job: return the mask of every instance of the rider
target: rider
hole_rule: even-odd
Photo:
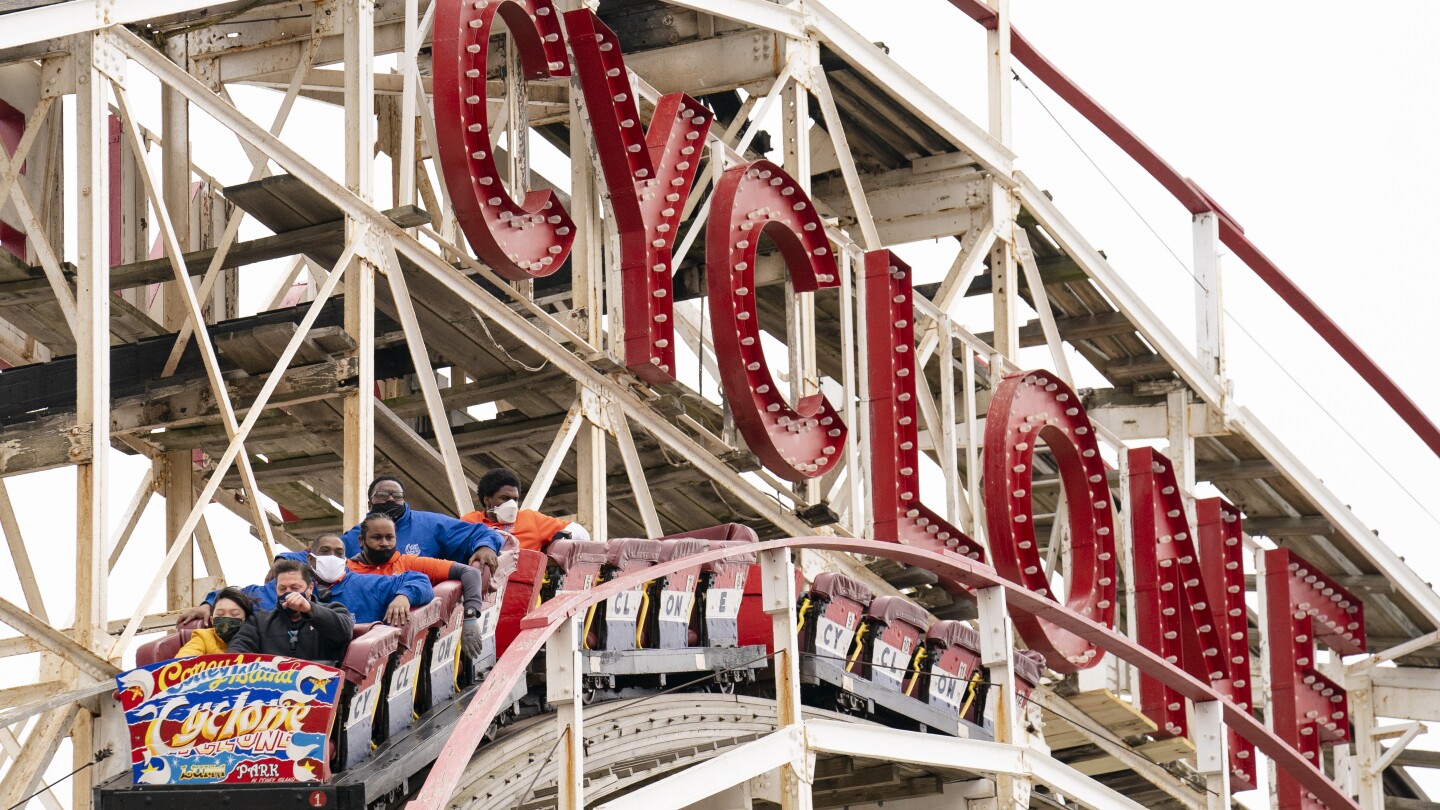
[[[346,562],[350,570],[358,574],[372,574],[393,575],[412,572],[408,575],[425,575],[434,585],[449,580],[460,580],[465,610],[461,644],[466,655],[472,658],[480,653],[482,645],[480,621],[483,609],[483,580],[479,570],[461,563],[396,552],[396,523],[386,514],[370,513],[357,528],[361,531],[360,551]]]
[[[580,524],[549,516],[532,509],[521,509],[519,505],[521,481],[513,469],[497,468],[487,472],[481,477],[477,486],[477,495],[484,510],[467,513],[460,518],[464,521],[484,525],[516,536],[521,548],[540,551],[557,537],[568,537],[581,541],[590,540],[589,532]]]
[[[493,570],[498,561],[497,554],[503,544],[503,537],[489,526],[465,522],[449,516],[409,508],[405,502],[404,489],[398,478],[382,474],[371,483],[368,492],[371,513],[383,514],[393,521],[400,551],[407,554],[453,561]],[[343,535],[347,555],[353,558],[361,549],[361,526],[357,525]]]

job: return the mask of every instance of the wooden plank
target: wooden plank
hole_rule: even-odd
[[[308,224],[270,236],[235,243],[221,263],[220,269],[229,269],[327,248],[343,247],[344,233],[343,219],[315,224]],[[168,257],[115,266],[110,272],[110,287],[113,291],[149,285],[173,280],[173,270]],[[29,306],[54,300],[48,282],[43,276],[33,277],[22,280],[0,282],[0,307]],[[413,206],[404,206],[385,212],[392,220],[403,227],[415,227],[430,223],[429,214]],[[185,253],[183,257],[184,266],[191,276],[203,276],[217,251],[214,247]],[[74,265],[61,265],[67,276],[74,276]]]

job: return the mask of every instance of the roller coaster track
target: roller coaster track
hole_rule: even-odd
[[[758,554],[783,550],[812,549],[861,554],[875,554],[935,573],[943,581],[968,590],[1000,589],[1012,615],[1018,612],[1041,618],[1096,644],[1196,703],[1219,701],[1225,725],[1250,742],[1330,808],[1356,807],[1351,797],[1253,715],[1221,697],[1215,690],[1136,642],[1004,578],[988,566],[957,555],[943,555],[904,545],[878,545],[868,541],[826,537],[802,537],[765,541],[742,549],[718,548],[677,561],[663,562],[647,570],[619,576],[594,588],[555,597],[522,620],[520,632],[472,699],[412,804],[410,810],[439,810],[448,805],[493,721],[508,707],[511,693],[545,643],[571,619],[613,595],[693,565],[753,551]]]

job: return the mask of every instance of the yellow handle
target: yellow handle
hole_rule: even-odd
[[[849,658],[845,670],[847,672],[851,672],[863,649],[862,641],[868,630],[868,626],[862,622],[857,630],[856,635],[853,641],[854,651]]]

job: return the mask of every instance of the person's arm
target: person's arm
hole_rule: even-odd
[[[340,602],[324,603],[312,601],[310,615],[311,621],[323,637],[336,643],[347,643],[351,640],[354,623],[353,618],[346,607]]]
[[[457,564],[450,561],[427,557],[408,556],[405,562],[408,571],[417,572],[427,577],[432,585],[452,579],[457,579],[457,576],[452,576],[453,566]]]
[[[483,581],[479,569],[455,562],[451,567],[449,579],[459,580],[461,582],[463,602],[467,610],[472,610],[478,614],[483,608]]]
[[[503,539],[497,531],[482,523],[470,523],[443,516],[436,516],[435,538],[444,558],[455,562],[466,563],[498,553],[503,544]],[[488,556],[484,549],[490,550]]]
[[[434,592],[429,578],[422,573],[411,571],[396,575],[393,579],[393,591],[390,597],[405,596],[411,607],[422,607],[434,599]]]
[[[258,619],[254,614],[244,622],[240,629],[227,645],[227,652],[234,653],[261,653]]]
[[[464,656],[468,659],[475,659],[483,651],[483,640],[480,616],[483,611],[483,581],[479,570],[456,562],[451,569],[452,578],[460,580],[465,610],[462,626],[461,645]]]
[[[206,654],[206,646],[203,638],[198,632],[193,634],[189,640],[178,650],[174,657],[177,658],[185,658],[198,656]]]
[[[183,610],[177,617],[177,626],[188,624],[198,621],[204,626],[209,626],[213,607],[218,590],[211,590],[199,605]]]
[[[425,575],[417,572],[406,572],[387,578],[389,586],[387,597],[389,601],[385,613],[384,622],[393,626],[398,626],[406,621],[412,608],[424,606],[434,599],[434,592],[429,580]]]

